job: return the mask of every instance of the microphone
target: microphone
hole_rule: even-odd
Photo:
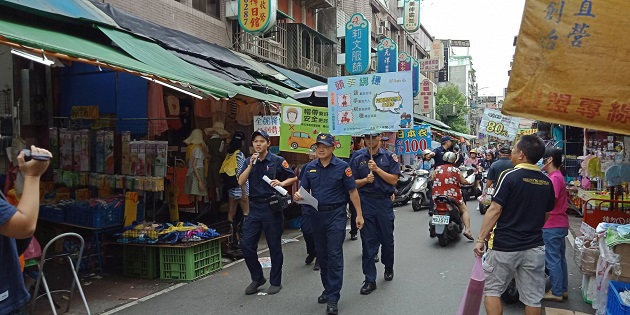
[[[252,165],[255,165],[258,159],[259,153],[254,153],[253,155],[256,157],[252,163]]]

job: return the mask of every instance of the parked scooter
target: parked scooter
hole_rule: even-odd
[[[411,195],[412,207],[413,211],[419,211],[423,207],[428,207],[430,203],[429,197],[431,199],[430,193],[428,188],[429,180],[429,172],[426,170],[415,170],[415,177],[411,189],[412,197]]]
[[[440,246],[444,247],[448,245],[449,241],[454,239],[460,235],[464,228],[463,221],[460,214],[457,202],[455,199],[442,195],[438,195],[435,200],[435,206],[434,213],[429,223],[429,231],[432,238],[437,237],[439,242]]]
[[[475,197],[477,194],[477,190],[475,187],[475,179],[474,168],[467,166],[460,166],[460,170],[464,173],[464,177],[469,184],[461,184],[460,186],[462,193],[464,202],[467,202],[471,197]]]
[[[412,193],[411,191],[412,185],[416,176],[415,171],[411,166],[405,165],[397,182],[396,187],[395,193],[394,206],[405,205],[411,200]]]

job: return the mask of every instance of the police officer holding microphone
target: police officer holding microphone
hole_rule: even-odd
[[[261,232],[264,231],[270,253],[272,266],[270,274],[270,286],[266,293],[271,294],[276,294],[282,289],[281,282],[283,259],[281,244],[281,238],[284,226],[283,211],[273,211],[269,201],[276,193],[275,186],[287,187],[291,185],[298,179],[285,159],[268,151],[270,144],[269,136],[265,130],[257,130],[251,136],[252,142],[255,152],[250,158],[249,164],[244,164],[238,172],[238,182],[241,186],[249,179],[250,191],[250,211],[243,224],[243,237],[241,241],[241,248],[243,256],[251,276],[252,282],[244,291],[248,295],[256,293],[259,287],[266,283],[261,265],[258,260],[257,249]],[[268,184],[264,179],[264,175],[271,180]]]
[[[346,203],[350,200],[356,209],[357,214],[356,223],[359,230],[363,225],[362,208],[355,180],[348,164],[333,155],[334,147],[334,138],[331,134],[322,133],[316,137],[316,148],[317,159],[312,161],[305,166],[300,185],[305,190],[310,191],[313,197],[318,200],[318,210],[313,219],[313,232],[315,238],[316,254],[321,267],[320,274],[324,290],[317,302],[321,304],[327,303],[326,314],[331,315],[339,314],[337,303],[340,297],[343,277],[343,244],[347,219],[346,212]],[[294,200],[298,201],[304,199],[297,191],[294,195]]]
[[[366,147],[356,152],[350,164],[353,173],[358,187],[364,220],[364,226],[361,230],[362,250],[362,264],[365,281],[359,292],[363,295],[369,294],[376,289],[376,279],[377,273],[374,259],[377,254],[379,245],[381,245],[381,262],[385,265],[384,276],[385,281],[392,281],[394,274],[393,270],[394,258],[394,220],[393,203],[391,197],[395,190],[395,186],[401,173],[400,166],[394,153],[381,148],[381,133],[366,135]]]

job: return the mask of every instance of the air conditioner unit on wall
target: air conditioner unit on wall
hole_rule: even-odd
[[[377,71],[377,61],[374,57],[372,60],[371,58],[370,69],[372,71]]]

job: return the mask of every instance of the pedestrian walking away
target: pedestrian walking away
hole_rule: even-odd
[[[263,130],[256,130],[251,136],[252,142],[255,152],[249,159],[249,163],[244,165],[239,171],[238,184],[242,187],[249,179],[250,189],[250,208],[249,215],[244,219],[243,230],[243,238],[241,242],[241,250],[248,269],[250,273],[252,282],[246,289],[245,293],[249,295],[257,292],[258,288],[266,283],[261,265],[258,260],[257,250],[261,232],[264,231],[271,258],[270,286],[266,293],[271,294],[276,294],[282,289],[281,282],[283,259],[281,240],[284,224],[283,212],[273,210],[270,204],[271,199],[276,193],[275,186],[287,187],[294,183],[298,179],[285,159],[268,151],[270,144],[269,135]],[[269,184],[262,178],[266,176],[271,180]]]
[[[503,314],[503,307],[500,297],[514,276],[520,300],[525,306],[525,314],[530,315],[542,314],[541,301],[545,292],[545,249],[542,229],[555,203],[554,189],[551,180],[543,174],[535,163],[542,158],[545,152],[544,140],[535,135],[526,135],[521,137],[511,153],[511,159],[515,167],[502,173],[499,179],[490,205],[485,215],[474,251],[475,256],[482,256],[487,242],[488,249],[483,264],[485,275],[484,296],[487,315]]]
[[[566,255],[566,246],[565,239],[568,233],[569,223],[569,219],[567,214],[568,202],[567,197],[568,195],[564,177],[559,169],[562,163],[562,151],[557,148],[547,148],[543,157],[542,168],[548,175],[552,182],[555,195],[555,205],[549,216],[543,228],[543,237],[545,245],[545,262],[546,268],[549,272],[551,289],[545,293],[544,299],[552,301],[561,302],[568,297],[568,273]]]
[[[381,261],[385,266],[384,277],[386,281],[391,281],[394,276],[393,266],[394,262],[394,219],[393,202],[391,197],[395,190],[395,186],[401,172],[397,157],[390,151],[380,148],[381,134],[366,135],[367,147],[357,152],[351,163],[351,169],[356,181],[360,198],[364,221],[364,227],[360,230],[362,245],[362,267],[365,279],[360,291],[364,295],[369,294],[376,289],[376,279],[377,273],[374,259],[377,254],[379,246],[381,244]]]
[[[313,217],[313,228],[316,250],[321,269],[320,274],[324,290],[318,298],[318,303],[327,304],[326,313],[330,315],[338,314],[338,302],[342,286],[344,265],[343,254],[343,242],[345,238],[345,231],[347,218],[346,213],[346,206],[349,201],[354,205],[357,213],[356,225],[360,231],[363,226],[362,208],[357,190],[357,186],[350,168],[348,164],[333,155],[334,147],[334,138],[329,134],[322,133],[317,136],[316,145],[317,159],[307,164],[304,169],[304,174],[301,178],[300,186],[311,193],[314,198],[318,200],[318,210]],[[300,193],[296,192],[293,198],[298,201],[303,199]]]

